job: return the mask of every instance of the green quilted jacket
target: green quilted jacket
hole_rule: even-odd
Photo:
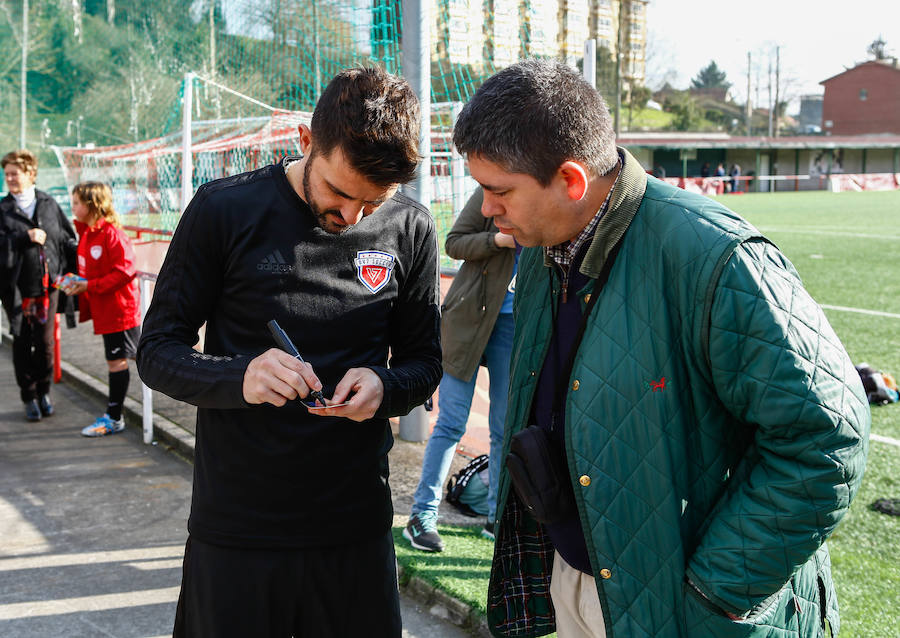
[[[566,406],[566,449],[569,472],[610,638],[815,637],[839,630],[838,611],[825,541],[845,513],[861,481],[867,452],[870,415],[858,374],[819,306],[809,297],[791,263],[748,223],[718,203],[648,177],[626,151],[623,171],[580,270],[596,279],[612,246],[621,238],[621,248],[593,310],[569,379]],[[555,630],[548,585],[554,556],[548,538],[517,500],[504,467],[500,478],[495,548],[488,597],[488,622],[495,636],[541,636]],[[527,425],[535,387],[550,340],[552,315],[561,281],[540,249],[527,249],[521,254],[514,311],[516,322],[504,454],[508,453],[510,436]],[[585,304],[593,282],[578,293]],[[746,619],[731,621],[724,611]]]

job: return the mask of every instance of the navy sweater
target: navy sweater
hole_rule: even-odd
[[[554,399],[558,384],[567,385],[568,379],[560,379],[579,330],[584,304],[584,288],[591,289],[594,280],[578,271],[590,241],[585,243],[570,268],[565,303],[563,301],[558,277],[552,287],[556,299],[554,329],[551,341],[537,385],[533,407],[533,423],[545,429],[560,451],[565,451],[565,398],[568,388],[564,389],[563,399],[554,421],[553,408]],[[592,574],[587,548],[577,511],[573,511],[567,519],[544,527],[554,547],[568,564],[588,574]]]

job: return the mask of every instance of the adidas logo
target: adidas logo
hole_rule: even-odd
[[[293,270],[293,265],[287,264],[280,251],[276,249],[266,257],[259,263],[257,265],[257,270],[278,273],[286,273]]]

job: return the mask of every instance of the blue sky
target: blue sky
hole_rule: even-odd
[[[858,0],[839,2],[832,0],[765,0],[717,2],[694,0],[650,0],[648,7],[648,84],[655,89],[654,82],[666,78],[677,88],[688,88],[691,79],[713,59],[726,73],[736,100],[744,102],[747,85],[747,52],[752,53],[751,96],[758,106],[768,106],[768,64],[775,66],[774,46],[781,46],[782,92],[795,103],[799,95],[821,93],[824,88],[817,83],[869,58],[866,52],[868,45],[880,35],[886,42],[889,53],[900,57],[900,3],[896,0]]]

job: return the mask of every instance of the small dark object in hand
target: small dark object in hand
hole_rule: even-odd
[[[879,499],[872,504],[872,509],[893,516],[900,516],[900,499]]]

